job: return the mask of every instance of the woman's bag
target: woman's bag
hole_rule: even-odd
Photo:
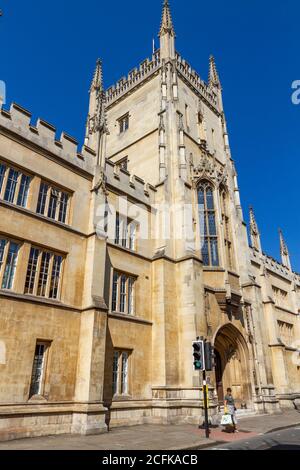
[[[232,416],[229,414],[224,414],[221,419],[221,425],[224,426],[229,426],[231,425],[232,427],[233,423],[232,420]]]

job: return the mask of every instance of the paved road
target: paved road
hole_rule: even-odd
[[[296,427],[280,431],[278,431],[259,436],[249,439],[227,444],[220,445],[209,450],[260,450],[300,450],[300,427],[298,426]]]
[[[0,451],[5,450],[117,450],[175,450],[198,449],[205,446],[213,447],[223,442],[222,447],[229,445],[238,445],[238,441],[249,441],[253,438],[279,428],[300,428],[300,413],[294,410],[290,410],[278,415],[259,415],[241,419],[238,425],[240,433],[236,434],[223,433],[222,428],[212,429],[209,441],[204,436],[204,431],[199,429],[196,425],[187,424],[175,425],[144,425],[112,429],[111,432],[98,435],[85,436],[71,435],[62,435],[38,437],[5,442],[0,442]],[[299,437],[297,444],[300,444],[300,435]]]

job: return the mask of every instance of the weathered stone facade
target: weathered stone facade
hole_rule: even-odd
[[[213,341],[216,352],[216,370],[210,374],[210,412],[213,417],[227,385],[231,386],[238,403],[261,412],[279,412],[300,397],[300,275],[293,273],[285,241],[280,233],[282,264],[262,253],[258,228],[251,209],[250,247],[239,196],[236,170],[230,151],[220,83],[214,60],[210,60],[207,84],[175,50],[175,34],[168,2],[164,1],[159,47],[152,57],[108,90],[103,90],[102,65],[98,60],[91,88],[85,145],[80,154],[74,139],[65,134],[57,142],[53,126],[41,120],[32,126],[30,113],[14,103],[9,111],[0,110],[0,321],[0,439],[60,433],[102,433],[110,426],[144,423],[198,422],[203,409],[200,374],[193,370],[192,343],[199,335]],[[161,207],[167,207],[168,224],[161,211]],[[63,263],[55,270],[58,257]],[[168,236],[161,229],[167,225]]]

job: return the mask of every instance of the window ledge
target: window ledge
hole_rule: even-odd
[[[30,402],[41,403],[46,403],[49,401],[42,395],[36,394],[38,395],[35,395],[31,396],[28,400],[29,404]]]
[[[114,403],[115,402],[119,402],[131,400],[133,399],[132,395],[128,394],[115,394],[112,399]]]
[[[204,266],[203,269],[203,271],[210,272],[225,272],[225,269],[221,267]]]
[[[135,316],[131,314],[127,314],[118,312],[110,312],[109,311],[108,316],[112,318],[117,318],[122,320],[135,322],[144,324],[148,325],[152,325],[153,324],[151,321],[140,318]]]
[[[79,309],[63,303],[57,300],[25,294],[18,293],[10,290],[4,289],[0,289],[0,297],[6,297],[18,300],[36,303],[39,304],[49,305],[60,308],[79,311]]]
[[[34,218],[40,219],[46,222],[68,231],[69,231],[81,236],[85,236],[87,235],[75,229],[69,225],[55,220],[47,217],[43,215],[37,213],[27,208],[22,207],[8,202],[1,199],[0,202],[0,206],[3,206],[22,213]]]
[[[152,258],[148,257],[147,256],[142,254],[135,250],[131,250],[115,243],[111,241],[107,241],[107,245],[111,247],[119,250],[134,256],[136,256],[142,259],[149,261],[149,262],[152,261]]]
[[[131,249],[123,246],[123,245],[113,242],[109,242],[113,245],[119,248],[124,250],[125,251],[131,253],[135,253],[133,254],[137,253],[135,249]]]
[[[235,271],[229,269],[228,272],[229,274],[235,277],[240,278],[240,275]]]

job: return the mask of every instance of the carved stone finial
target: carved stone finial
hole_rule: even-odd
[[[282,264],[290,270],[291,270],[291,265],[289,253],[287,245],[284,239],[282,230],[280,229],[279,228],[280,244],[280,255],[281,253]]]
[[[161,25],[159,35],[159,37],[163,36],[163,35],[168,33],[175,37],[175,32],[172,19],[169,2],[168,0],[164,0],[163,7]]]
[[[209,75],[208,82],[210,87],[215,87],[221,89],[221,84],[220,79],[218,74],[216,65],[215,60],[215,59],[211,54],[209,62]]]
[[[200,162],[197,166],[193,168],[192,176],[193,180],[197,180],[205,178],[211,179],[218,188],[221,184],[226,185],[227,183],[228,176],[226,168],[221,165],[215,161],[212,157],[208,157],[205,153]]]

